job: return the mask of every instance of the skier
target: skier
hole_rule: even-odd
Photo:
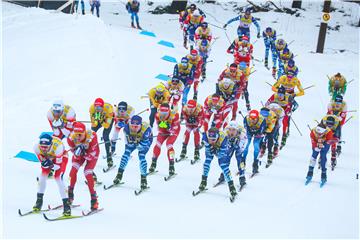
[[[332,131],[335,140],[336,138],[337,140],[335,143],[331,144],[331,165],[333,171],[334,169],[337,164],[337,158],[336,160],[337,155],[336,151],[337,147],[337,143],[341,138],[341,128],[340,119],[335,115],[331,115],[329,114],[322,118],[321,123],[326,126]]]
[[[331,114],[336,116],[339,118],[341,127],[345,124],[347,113],[347,105],[345,101],[343,101],[343,97],[341,95],[337,95],[334,100],[333,100],[329,103],[328,108],[327,114]],[[338,156],[341,154],[341,141],[339,141],[337,145],[336,152]]]
[[[187,97],[190,90],[191,84],[193,83],[194,79],[194,75],[196,70],[196,66],[192,65],[187,57],[183,57],[180,63],[176,64],[174,68],[173,75],[174,76],[178,78],[183,82],[184,86],[184,88],[182,100],[182,106],[184,106],[187,102]]]
[[[206,68],[207,60],[209,56],[211,49],[210,41],[204,39],[200,41],[198,41],[197,45],[197,49],[200,56],[202,57],[203,61],[201,72],[201,76],[202,76],[201,82],[203,82],[205,80],[206,76]]]
[[[210,124],[210,128],[213,124],[218,130],[221,126],[223,121],[223,112],[225,108],[225,102],[223,98],[219,95],[215,93],[215,94],[210,95],[205,99],[204,104],[204,116],[203,129],[204,127],[203,140],[205,137],[206,133],[208,130],[209,121],[213,115],[213,120]]]
[[[98,203],[97,196],[96,192],[94,188],[94,184],[93,171],[96,165],[100,151],[96,133],[92,130],[86,129],[86,127],[83,123],[75,122],[73,131],[67,139],[68,144],[73,155],[72,160],[72,167],[70,173],[70,184],[68,189],[68,193],[70,205],[74,200],[74,189],[77,179],[77,174],[80,167],[85,163],[84,172],[85,177],[87,181],[87,185],[91,196],[91,211],[98,209]]]
[[[117,106],[114,117],[114,130],[111,139],[111,155],[113,156],[115,152],[117,139],[119,141],[118,137],[120,130],[125,127],[129,120],[134,114],[135,110],[132,106],[128,105],[127,102],[121,101]]]
[[[202,68],[203,62],[204,64],[203,60],[200,55],[199,55],[197,50],[194,49],[190,51],[190,54],[185,57],[189,59],[189,63],[193,65],[195,67],[194,78],[194,82],[193,89],[194,93],[193,98],[195,100],[197,100],[198,90],[199,79],[201,75]]]
[[[268,150],[268,154],[266,167],[269,167],[272,163],[274,157],[273,153],[274,139],[274,135],[277,128],[278,123],[277,115],[267,107],[263,107],[262,109],[261,107],[260,114],[262,115],[266,122],[266,128],[264,132],[265,136],[262,139],[260,145],[260,154],[259,158],[261,158],[265,153],[267,147]]]
[[[276,30],[270,27],[268,27],[263,31],[262,35],[264,39],[265,49],[265,54],[264,63],[265,67],[269,69],[268,64],[269,49],[270,50],[271,50],[272,55],[273,67],[277,68],[276,67],[276,61],[277,57],[276,56],[277,52],[275,48],[276,34]]]
[[[99,19],[100,15],[100,7],[101,5],[100,0],[89,0],[91,8],[91,13],[94,14],[94,9],[96,9],[96,14]]]
[[[287,48],[282,49],[284,50],[278,52],[279,56],[278,54],[279,65],[277,75],[278,79],[279,78],[283,75],[285,74],[285,69],[284,71],[285,66],[289,60],[293,60],[294,56],[292,52]]]
[[[257,21],[254,17],[251,16],[251,10],[252,9],[248,8],[245,10],[245,14],[241,14],[238,16],[230,20],[222,27],[225,28],[231,23],[238,20],[240,21],[239,24],[237,31],[239,37],[245,35],[250,39],[250,26],[252,22],[256,27],[257,29],[257,38],[260,38],[260,27]]]
[[[242,72],[244,75],[244,87],[242,88],[243,92],[243,95],[245,99],[246,105],[247,110],[250,111],[251,109],[249,98],[248,85],[249,81],[249,77],[251,73],[250,67],[244,62],[240,62],[239,64],[239,68]]]
[[[131,16],[131,27],[134,28],[135,28],[134,21],[135,18],[137,28],[141,30],[142,29],[139,24],[139,19],[138,14],[140,6],[140,2],[137,0],[129,0],[127,4],[126,5],[126,9]]]
[[[321,123],[311,130],[310,136],[312,144],[312,155],[310,159],[309,169],[308,170],[306,180],[306,184],[310,182],[313,176],[313,174],[314,168],[316,164],[316,160],[320,152],[321,166],[321,186],[326,183],[327,179],[326,168],[327,157],[326,156],[331,144],[332,144],[337,141],[333,139],[333,134],[331,130],[327,128],[324,124]]]
[[[198,42],[204,39],[208,40],[210,43],[212,39],[212,34],[211,30],[208,26],[208,23],[206,22],[202,22],[198,28],[196,29],[195,34],[195,38],[196,42]]]
[[[244,127],[246,130],[247,137],[248,141],[245,149],[243,153],[243,157],[245,162],[247,157],[248,151],[252,138],[254,138],[253,142],[254,150],[254,159],[252,167],[253,167],[252,172],[254,176],[258,171],[258,164],[259,160],[258,158],[260,150],[260,144],[262,140],[264,132],[266,128],[266,120],[261,116],[257,110],[251,110],[248,115],[244,118]]]
[[[283,126],[282,131],[282,133],[281,148],[285,146],[287,138],[287,136],[291,114],[296,110],[298,106],[297,103],[293,103],[293,97],[290,95],[286,93],[286,90],[284,86],[280,86],[277,91],[277,93],[273,94],[267,101],[265,105],[266,106],[267,106],[271,103],[276,103],[280,105],[283,108],[285,115],[282,121]]]
[[[47,114],[47,118],[49,122],[53,132],[53,136],[62,139],[69,136],[73,128],[73,122],[76,121],[76,115],[74,109],[68,105],[64,105],[63,101],[61,100],[55,100],[52,105]]]
[[[81,6],[82,15],[85,15],[85,7],[84,0],[80,0]],[[78,12],[78,8],[79,0],[75,0],[74,3],[73,13],[74,12],[76,11],[77,12]],[[75,11],[74,10],[75,8]]]
[[[199,187],[199,191],[203,191],[206,190],[208,174],[209,174],[211,161],[212,161],[215,155],[218,159],[218,163],[224,175],[225,180],[228,184],[231,197],[234,198],[237,194],[230,172],[229,167],[230,163],[230,159],[228,155],[229,148],[228,145],[228,138],[224,132],[221,131],[217,128],[213,127],[209,129],[209,130],[204,139],[205,143],[205,148],[206,148],[205,152],[206,158],[203,167],[203,171],[201,183]]]
[[[174,165],[175,151],[173,147],[174,142],[175,142],[180,131],[180,127],[179,114],[169,108],[171,107],[166,103],[164,103],[159,106],[158,111],[156,115],[156,120],[158,127],[158,132],[156,145],[154,146],[153,153],[152,162],[148,173],[154,173],[157,165],[157,160],[159,156],[161,151],[161,147],[164,141],[166,141],[167,153],[168,158],[169,162],[169,176],[175,175],[175,169]]]
[[[200,160],[200,152],[199,154],[200,146],[200,131],[199,131],[202,125],[203,121],[203,113],[204,115],[203,107],[198,103],[194,100],[189,100],[182,110],[184,118],[186,125],[186,130],[184,134],[184,139],[182,149],[180,156],[180,160],[186,158],[187,148],[190,136],[190,133],[193,132],[194,136],[195,151],[194,152],[194,162]]]
[[[68,156],[61,139],[57,138],[45,133],[40,136],[39,142],[34,147],[34,151],[36,155],[41,164],[41,174],[39,178],[38,190],[37,195],[37,199],[33,209],[34,212],[37,212],[41,210],[43,203],[43,198],[46,187],[46,182],[49,174],[52,169],[55,171],[54,177],[58,187],[63,204],[63,215],[67,216],[71,215],[71,211],[68,197],[65,191],[65,188],[62,177],[65,171],[68,160]]]
[[[265,107],[266,107],[275,113],[277,118],[277,122],[274,128],[273,139],[274,139],[273,158],[274,160],[278,155],[279,149],[279,145],[280,145],[278,140],[279,134],[280,129],[282,125],[284,117],[286,116],[284,109],[279,104],[275,102],[272,102],[268,103],[268,101],[265,105]]]
[[[287,63],[284,66],[284,75],[294,75],[292,76],[297,77],[299,70],[297,66],[295,65],[295,61],[293,59],[289,59]]]
[[[142,117],[135,115],[131,117],[129,122],[125,125],[124,130],[125,138],[126,136],[125,151],[122,156],[118,172],[113,182],[115,185],[120,184],[121,180],[122,180],[123,174],[128,162],[131,154],[134,150],[138,149],[138,156],[140,161],[141,183],[140,188],[143,190],[148,188],[146,176],[147,176],[147,163],[145,157],[152,143],[153,136],[152,135],[152,130],[148,123],[142,121]]]
[[[114,115],[113,106],[109,103],[105,103],[103,99],[98,97],[90,107],[89,111],[91,120],[91,131],[92,129],[95,133],[96,132],[101,128],[103,127],[103,139],[105,142],[105,146],[107,161],[108,168],[111,168],[113,166],[113,162],[111,152],[111,144],[109,136],[111,132],[112,127],[114,120],[113,121]]]
[[[273,67],[272,72],[272,76],[275,78],[277,68],[276,67],[277,60],[278,61],[281,61],[277,59],[279,59],[280,52],[284,49],[287,48],[287,44],[285,40],[283,39],[277,39],[275,42],[276,57],[275,61],[275,65]]]
[[[330,78],[329,77],[328,90],[329,94],[333,100],[336,96],[340,94],[340,95],[344,96],[347,86],[347,82],[344,76],[339,73],[336,74]]]
[[[250,66],[250,61],[252,58],[253,48],[252,44],[249,43],[249,39],[247,36],[243,36],[241,41],[237,48],[235,48],[236,52],[235,50],[233,54],[234,56],[234,62],[238,64],[241,62],[245,62],[248,67]]]
[[[187,34],[189,37],[190,46],[190,50],[192,50],[194,48],[195,42],[195,32],[202,22],[204,22],[205,17],[204,16],[200,14],[199,10],[196,9],[195,11],[189,14],[188,15],[184,21],[184,29],[186,30]],[[187,46],[184,41],[184,46],[187,50]]]
[[[231,162],[231,159],[235,152],[235,158],[236,156],[238,170],[240,174],[239,180],[241,189],[246,183],[245,172],[245,160],[242,156],[242,154],[244,150],[247,143],[247,139],[245,131],[245,129],[235,121],[230,121],[228,125],[225,129],[224,132],[225,132],[227,137],[228,137],[228,144],[229,148],[228,152],[228,156]],[[218,182],[217,186],[225,181],[223,172],[222,174],[221,172]]]
[[[173,75],[172,79],[164,83],[165,88],[169,91],[170,95],[170,99],[169,101],[172,108],[173,109],[177,112],[178,110],[177,104],[180,100],[184,90],[184,85],[180,79],[174,76]]]
[[[228,121],[226,121],[228,115],[229,115],[231,111],[232,113],[231,119],[234,120],[236,119],[236,111],[234,111],[234,105],[238,106],[237,105],[237,97],[236,99],[237,90],[235,86],[235,83],[230,79],[225,79],[219,82],[219,95],[223,98],[225,102],[225,106],[223,112],[223,121],[225,121],[224,125],[224,129],[226,126]]]
[[[150,126],[153,127],[154,119],[155,119],[155,115],[157,111],[157,108],[163,103],[168,103],[170,99],[170,94],[163,84],[160,84],[155,87],[149,90],[148,94],[150,101],[150,117],[149,115]]]

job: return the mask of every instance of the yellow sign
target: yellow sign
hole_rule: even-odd
[[[330,19],[331,18],[329,13],[323,13],[322,18],[322,19],[324,22],[328,22]]]

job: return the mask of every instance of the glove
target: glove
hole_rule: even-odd
[[[197,123],[196,122],[196,117],[192,116],[191,115],[188,119],[188,123],[193,124]]]
[[[224,24],[223,28],[226,28],[227,26],[227,24]]]
[[[52,126],[55,128],[62,128],[64,125],[64,123],[62,119],[61,118],[57,120],[55,120],[52,122]]]
[[[321,149],[324,148],[324,147],[323,143],[317,143],[317,148]]]
[[[320,152],[322,150],[320,148],[316,147],[313,149],[317,152]]]
[[[257,38],[260,38],[260,32],[257,33]]]
[[[119,128],[121,128],[125,127],[125,122],[123,121],[119,121],[117,124],[118,129]]]
[[[75,148],[74,155],[77,156],[83,156],[85,154],[85,150],[86,150],[84,145],[80,144],[82,145],[80,145]]]
[[[41,162],[41,166],[46,169],[49,169],[47,168],[51,169],[55,166],[54,165],[52,161],[53,160],[47,159]]]
[[[94,119],[97,120],[101,120],[101,113],[99,112],[94,114]]]

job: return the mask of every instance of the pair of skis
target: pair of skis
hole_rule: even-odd
[[[200,194],[201,193],[202,193],[208,190],[206,187],[205,189],[201,190],[200,189],[196,191],[193,191],[192,194],[194,197]],[[230,202],[233,203],[235,201],[237,194],[233,195],[230,195],[229,198]]]
[[[176,157],[175,162],[180,162],[185,160],[189,160],[189,158],[185,156],[184,158],[177,158]],[[191,159],[190,161],[191,165],[193,165],[199,161],[201,159]]]
[[[321,179],[320,183],[319,187],[320,185],[320,188],[323,188],[327,181],[326,179]],[[305,182],[305,186],[306,186],[312,181],[312,177],[307,177]]]
[[[102,211],[105,209],[103,208],[98,208],[100,209],[96,209],[88,211],[82,211],[82,215],[73,215],[67,216],[63,215],[58,217],[53,218],[49,218],[45,213],[43,213],[43,217],[48,221],[54,221],[65,220],[79,218],[86,217]]]
[[[117,184],[112,184],[108,186],[104,185],[104,190],[108,190],[114,187],[117,187],[122,185],[126,182],[121,182]],[[147,187],[145,188],[141,188],[138,190],[134,190],[135,197],[136,196],[137,196],[149,189],[151,187]]]

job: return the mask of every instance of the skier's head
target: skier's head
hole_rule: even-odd
[[[191,11],[195,11],[197,8],[198,7],[194,4],[191,4],[189,7],[189,8]]]
[[[278,39],[276,42],[276,47],[279,49],[283,49],[285,46],[285,41],[282,39]]]
[[[240,62],[239,65],[240,70],[244,70],[248,67],[247,66],[246,62],[242,61],[244,62]]]
[[[251,110],[249,113],[249,121],[254,124],[255,123],[257,123],[259,119],[259,112],[256,110]]]
[[[119,112],[123,112],[122,113],[126,112],[128,108],[128,104],[126,102],[122,101],[118,104],[118,106],[117,107]]]
[[[208,40],[207,39],[203,39],[201,42],[201,46],[206,47],[208,44]]]
[[[267,34],[271,34],[273,30],[272,29],[271,27],[267,27],[265,31]]]
[[[129,122],[129,128],[131,133],[137,133],[141,130],[142,122],[142,118],[140,116],[136,115],[135,115],[133,116],[132,116]]]
[[[183,57],[181,60],[180,65],[183,69],[187,68],[188,67],[189,59],[187,57]]]
[[[343,102],[343,97],[341,95],[337,95],[335,98],[334,102],[338,104],[342,104]]]
[[[198,51],[196,49],[192,49],[190,52],[190,56],[191,60],[195,60],[196,59],[198,55]]]
[[[104,104],[105,104],[103,99],[102,98],[98,98],[96,99],[95,99],[94,103],[95,111],[98,112],[102,112],[103,110]]]
[[[180,81],[180,79],[178,77],[174,76],[173,75],[171,82],[174,84],[178,84]]]
[[[202,28],[205,29],[208,27],[208,23],[206,22],[202,22],[201,25]]]
[[[217,141],[219,137],[219,129],[215,127],[213,127],[209,129],[207,135],[208,140],[209,144],[214,145]]]
[[[293,59],[289,59],[287,65],[288,67],[293,68],[295,65],[295,61]]]
[[[327,127],[322,123],[319,123],[315,129],[315,132],[319,135],[321,136],[325,134],[326,132]]]
[[[201,16],[200,15],[200,13],[198,9],[194,10],[192,15],[195,17]]]
[[[337,73],[335,76],[336,79],[340,80],[342,76],[340,73]]]
[[[325,123],[327,127],[332,128],[335,124],[335,118],[332,116],[328,116],[326,119]]]
[[[162,97],[165,91],[165,88],[163,84],[160,84],[156,86],[155,91],[156,96],[161,97]]]
[[[231,79],[227,78],[224,79],[220,82],[225,90],[227,90],[233,85],[233,81]]]
[[[51,110],[53,114],[53,115],[56,119],[60,117],[63,113],[64,109],[64,104],[62,100],[58,99],[59,100],[55,100],[52,105]]]
[[[289,54],[289,52],[290,52],[288,48],[287,47],[283,49],[283,54]]]
[[[79,122],[74,122],[73,127],[73,132],[74,140],[77,142],[81,142],[85,139],[86,131],[86,127],[83,123]]]
[[[159,121],[164,121],[168,119],[170,115],[170,107],[168,103],[164,103],[160,105],[157,111],[159,119],[161,120]]]
[[[251,15],[251,8],[246,8],[245,11],[245,16],[248,17]]]
[[[264,108],[261,108],[260,113],[263,117],[267,118],[268,117],[270,113],[270,109],[266,107],[262,107]]]
[[[191,99],[189,101],[188,99],[187,106],[188,112],[191,113],[195,112],[197,106],[197,102],[195,100]]]
[[[219,95],[215,93],[215,95],[214,93],[211,97],[211,100],[214,105],[218,104],[218,103],[220,100],[220,95]]]
[[[241,41],[243,44],[248,44],[249,42],[249,37],[245,35],[243,35]]]
[[[47,133],[43,133],[39,138],[39,147],[41,151],[46,153],[47,152],[50,150],[52,143],[52,141],[53,139],[51,135]]]
[[[229,69],[231,73],[235,73],[237,71],[238,65],[236,63],[232,63],[229,68]]]
[[[236,137],[239,131],[239,124],[235,121],[230,121],[227,127],[226,128],[226,132],[229,137],[232,138]]]
[[[282,100],[285,96],[286,90],[284,86],[282,84],[278,89],[277,93],[278,97]]]

